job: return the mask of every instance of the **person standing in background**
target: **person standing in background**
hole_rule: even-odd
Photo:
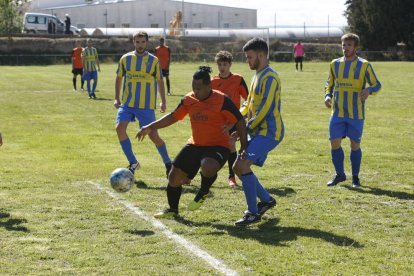
[[[162,71],[162,76],[165,77],[166,81],[167,89],[167,95],[171,95],[170,85],[169,74],[169,70],[171,54],[171,51],[169,47],[165,45],[165,41],[164,38],[160,38],[159,41],[159,46],[156,47],[155,51],[155,55],[158,59],[160,63]]]
[[[90,99],[96,99],[95,91],[97,86],[98,76],[98,70],[100,73],[100,67],[97,49],[92,46],[92,41],[89,37],[87,40],[87,47],[83,49],[82,53],[83,71],[83,79],[87,81],[87,85],[88,95]],[[94,80],[92,89],[89,81]]]
[[[73,80],[72,78],[73,84],[73,91],[76,92],[77,90],[77,75],[80,75],[81,79],[81,88],[82,92],[84,89],[83,68],[82,55],[83,49],[81,46],[81,40],[77,39],[75,42],[76,47],[72,50],[72,68]]]
[[[303,58],[305,53],[304,50],[304,45],[300,42],[302,41],[298,41],[298,43],[294,44],[293,48],[293,52],[296,65],[296,73],[298,70],[298,63],[300,63],[300,70],[303,71]]]
[[[65,21],[64,19],[65,25],[65,34],[71,34],[70,28],[71,24],[71,20],[68,13],[67,15],[66,13],[65,17]]]

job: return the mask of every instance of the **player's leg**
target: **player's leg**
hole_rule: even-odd
[[[97,71],[93,71],[93,80],[92,95],[93,98],[96,98],[95,92],[98,82],[98,75]]]
[[[346,132],[347,126],[345,119],[335,117],[331,117],[329,127],[329,135],[331,151],[331,159],[336,172],[335,177],[326,184],[329,186],[334,186],[341,182],[346,180],[344,169],[344,154],[343,150],[341,146],[342,138],[346,136]]]
[[[76,81],[77,75],[74,68],[73,70],[72,68],[73,79],[72,77],[73,87],[73,91],[75,91],[76,93],[77,88]]]
[[[128,108],[120,107],[118,110],[116,122],[116,130],[119,141],[122,149],[126,157],[129,162],[128,168],[134,173],[136,169],[139,169],[140,165],[133,152],[132,148],[132,144],[127,134],[127,129],[129,122],[134,120],[134,115],[130,112]]]
[[[84,89],[84,82],[83,73],[83,69],[80,69],[81,84],[81,88],[82,92]]]
[[[237,183],[235,177],[235,175],[233,169],[234,162],[236,161],[237,157],[236,145],[236,140],[235,138],[231,138],[230,143],[230,154],[228,160],[228,165],[229,173],[228,182],[230,187],[233,188],[237,187]]]
[[[352,186],[356,188],[360,187],[359,175],[362,158],[362,151],[360,146],[363,130],[364,120],[353,119],[355,120],[349,120],[350,124],[348,128],[347,136],[350,137],[351,149],[350,157],[352,172]]]
[[[303,68],[303,57],[301,57],[300,62],[300,69],[302,72]]]

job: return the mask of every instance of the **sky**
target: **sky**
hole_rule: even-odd
[[[185,2],[199,3],[215,5],[223,5],[233,7],[257,9],[257,13],[258,27],[271,27],[275,26],[275,16],[276,18],[276,26],[303,26],[304,24],[307,26],[328,26],[328,21],[330,26],[342,27],[347,25],[347,21],[343,14],[346,8],[345,4],[345,0],[319,0],[315,1],[309,0],[225,0],[182,0]]]

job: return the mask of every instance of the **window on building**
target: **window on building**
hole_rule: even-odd
[[[230,23],[223,23],[223,28],[230,28]]]
[[[113,23],[108,23],[107,26],[109,28],[115,28],[115,24]]]
[[[130,24],[128,23],[123,23],[122,22],[121,27],[125,28],[129,28],[130,26]]]
[[[150,26],[152,28],[159,28],[159,24],[157,23],[151,23]]]
[[[193,26],[195,28],[202,28],[202,23],[194,23]]]

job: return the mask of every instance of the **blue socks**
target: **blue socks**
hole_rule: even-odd
[[[271,199],[269,194],[260,183],[257,178],[254,174],[255,173],[251,172],[241,176],[242,183],[245,196],[248,207],[248,211],[255,215],[258,214],[257,201],[257,197],[259,197],[261,201],[267,202]]]
[[[360,167],[362,158],[362,151],[360,147],[358,150],[354,151],[351,150],[350,157],[351,164],[352,170],[352,175],[354,176],[358,176],[360,171]]]
[[[159,147],[157,147],[157,149],[159,153],[162,158],[164,164],[172,163],[171,162],[171,161],[167,151],[166,145],[165,143]]]
[[[120,141],[121,146],[124,153],[130,163],[137,163],[137,160],[134,154],[132,149],[132,145],[130,140],[128,137],[126,140]]]
[[[335,150],[331,150],[331,153],[332,161],[334,165],[336,172],[337,175],[344,175],[344,153],[342,147],[339,148]]]

